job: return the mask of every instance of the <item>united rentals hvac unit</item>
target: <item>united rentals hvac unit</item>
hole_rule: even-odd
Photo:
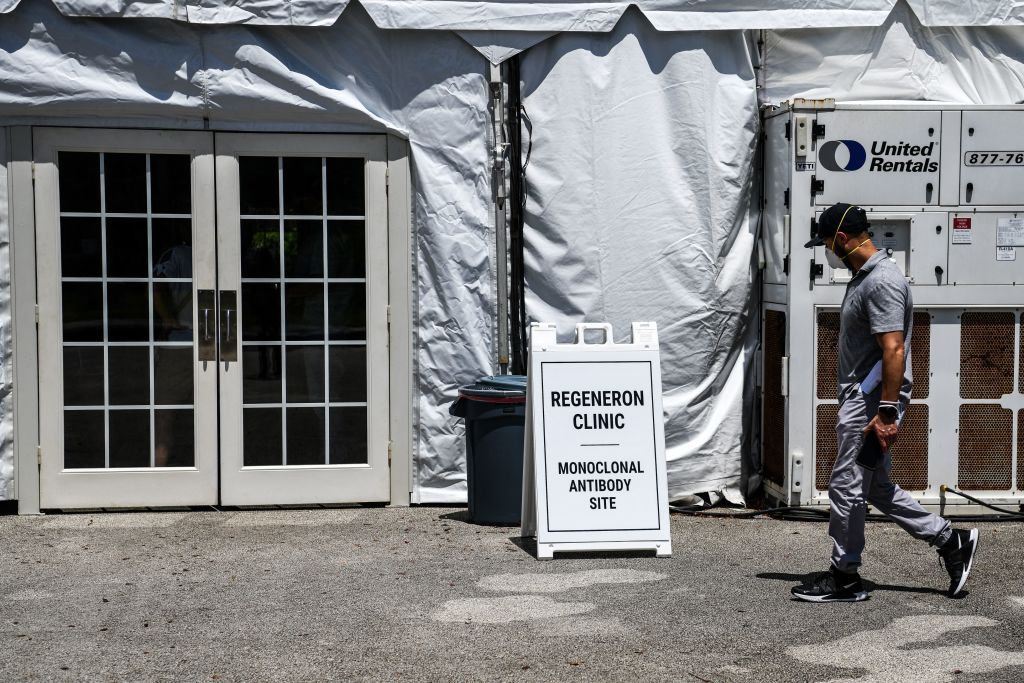
[[[858,204],[867,211],[874,243],[887,252],[908,278],[915,305],[912,341],[913,399],[893,452],[893,480],[924,504],[940,503],[940,486],[949,485],[990,503],[1019,504],[1024,498],[1024,390],[1022,316],[1024,309],[1024,108],[917,104],[838,104],[831,100],[797,100],[764,111],[765,165],[763,248],[763,471],[768,497],[790,505],[827,505],[827,485],[836,450],[838,312],[851,274],[830,268],[823,248],[805,249],[813,224],[827,206],[840,201]],[[947,504],[967,502],[951,495]]]

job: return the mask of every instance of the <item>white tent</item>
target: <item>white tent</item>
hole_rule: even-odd
[[[0,128],[27,124],[268,131],[390,132],[409,140],[412,167],[413,291],[413,502],[464,502],[463,427],[446,413],[459,385],[496,370],[497,318],[489,65],[519,55],[531,153],[526,173],[525,256],[528,318],[565,324],[580,320],[610,321],[621,334],[632,320],[655,320],[662,342],[670,494],[675,498],[704,492],[737,500],[757,485],[756,399],[759,105],[798,96],[862,100],[924,100],[1002,104],[1024,100],[1024,9],[1014,2],[776,0],[767,7],[751,0],[500,2],[445,0],[262,0],[256,1],[0,0]],[[11,408],[10,284],[5,169],[0,165],[0,314],[5,368],[0,443],[0,498],[15,498]]]

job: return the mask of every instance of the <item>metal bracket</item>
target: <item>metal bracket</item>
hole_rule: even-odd
[[[812,129],[812,134],[815,139],[825,137],[826,133],[826,128],[824,124],[814,123]]]
[[[812,196],[815,195],[820,194],[824,192],[824,179],[818,180],[815,175],[812,175],[811,180],[811,192]]]
[[[824,271],[823,264],[815,263],[812,258],[810,272],[810,279],[812,282],[819,278],[823,277]]]

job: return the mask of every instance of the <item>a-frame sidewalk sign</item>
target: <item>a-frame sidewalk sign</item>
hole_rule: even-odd
[[[537,559],[551,559],[555,552],[654,550],[657,556],[671,556],[658,336],[655,323],[633,322],[631,343],[614,344],[612,326],[604,323],[578,323],[574,343],[558,344],[555,324],[538,322],[531,325],[524,453],[522,537],[537,537]],[[599,343],[587,343],[587,334],[604,337]]]

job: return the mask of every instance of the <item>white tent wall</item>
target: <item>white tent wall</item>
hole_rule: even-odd
[[[0,21],[0,125],[42,123],[62,125],[177,127],[200,128],[206,123],[211,130],[388,131],[409,139],[411,157],[414,260],[415,471],[414,502],[462,502],[466,498],[462,425],[446,413],[459,385],[493,372],[496,316],[493,267],[493,229],[487,63],[482,56],[452,32],[380,31],[356,3],[331,27],[192,26],[164,20],[101,20],[66,18],[47,0],[24,0]],[[0,193],[0,324],[5,363],[10,346],[9,286],[6,229],[7,203]],[[13,455],[6,387],[0,395],[3,414],[0,430],[0,498],[10,498]]]
[[[11,326],[11,302],[10,239],[11,231],[6,209],[9,193],[8,182],[9,149],[7,128],[0,127],[0,500],[14,499],[15,491],[14,481],[15,477],[13,451],[12,388],[10,380],[13,376]]]
[[[994,17],[965,16],[966,9],[983,3],[987,10],[997,10],[1002,3],[921,2],[913,3],[934,9],[930,14],[900,1],[881,26],[766,32],[763,101],[774,104],[794,97],[815,98],[830,97],[845,101],[915,100],[983,104],[1010,104],[1024,101],[1024,30],[1019,24],[1020,8],[1005,11],[1007,26],[984,25],[972,27],[941,26],[942,22],[994,23]],[[923,25],[921,17],[930,18],[932,26]]]
[[[525,222],[527,305],[529,319],[559,323],[560,334],[569,335],[574,321],[610,321],[619,339],[628,338],[630,321],[655,321],[658,325],[661,350],[670,498],[713,491],[739,501],[742,476],[741,454],[748,451],[754,410],[752,373],[756,335],[756,250],[757,210],[754,194],[756,145],[759,123],[754,68],[748,37],[742,32],[660,33],[639,12],[628,12],[610,34],[562,34],[522,55],[523,100],[531,123],[532,149],[526,173],[528,193]]]

